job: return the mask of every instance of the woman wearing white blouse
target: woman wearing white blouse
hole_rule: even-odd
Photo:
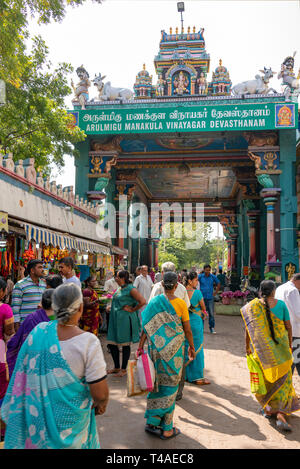
[[[298,274],[294,274],[291,280],[281,285],[276,289],[275,298],[284,301],[289,311],[290,318],[292,329],[292,343],[293,361],[292,370],[293,372],[296,366],[299,377],[300,375],[300,296],[299,292],[300,288],[300,273],[296,273]]]

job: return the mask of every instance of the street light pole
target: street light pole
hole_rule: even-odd
[[[177,9],[179,13],[180,11],[181,17],[181,33],[183,33],[183,14],[182,14],[185,9],[184,6],[184,2],[178,2],[177,5]]]

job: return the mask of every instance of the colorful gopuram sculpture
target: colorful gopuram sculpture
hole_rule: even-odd
[[[136,79],[134,86],[135,97],[138,99],[142,99],[149,98],[153,97],[155,94],[155,90],[152,84],[152,77],[146,69],[145,63],[142,70],[137,74]]]
[[[154,64],[157,75],[157,83],[153,85],[151,77],[144,64],[142,70],[137,73],[133,88],[134,92],[127,88],[112,87],[110,82],[104,83],[105,76],[98,74],[90,82],[88,73],[83,66],[78,67],[76,71],[80,81],[75,85],[71,82],[75,96],[73,102],[80,105],[83,110],[89,101],[88,90],[92,82],[98,91],[97,101],[126,101],[170,97],[205,96],[212,97],[232,95],[238,97],[243,97],[255,95],[279,94],[274,88],[269,87],[269,83],[276,73],[269,66],[259,70],[260,74],[255,75],[255,79],[244,81],[233,86],[227,68],[219,60],[219,65],[212,74],[211,81],[208,80],[210,65],[210,56],[207,52],[204,37],[204,27],[197,32],[195,27],[188,27],[185,33],[183,26],[180,33],[178,28],[171,29],[168,34],[165,30],[161,31],[161,36],[158,53],[154,59]],[[282,80],[286,101],[297,101],[300,93],[300,68],[297,77],[294,72],[295,54],[286,57],[282,63],[277,78]],[[89,102],[94,103],[94,98]]]
[[[298,97],[300,93],[300,67],[298,72],[298,76],[296,78],[294,71],[294,58],[297,52],[294,52],[293,56],[289,56],[285,58],[285,59],[281,65],[281,69],[278,75],[278,79],[282,79],[282,86],[285,86],[284,93],[286,97],[286,101],[291,99],[297,101]]]
[[[155,69],[158,76],[158,83],[156,89],[156,95],[160,97],[165,96],[172,96],[177,97],[200,94],[202,95],[206,94],[207,88],[206,76],[209,71],[210,57],[206,52],[205,47],[205,41],[203,36],[204,30],[203,28],[197,32],[194,26],[192,32],[189,26],[186,33],[179,32],[177,27],[174,33],[171,27],[169,34],[162,30],[159,51],[154,60]]]
[[[73,89],[75,95],[75,99],[72,101],[74,102],[78,101],[80,105],[83,110],[85,109],[85,106],[89,99],[89,96],[88,89],[91,85],[91,83],[89,79],[89,75],[85,68],[82,65],[76,69],[76,72],[80,80],[75,86],[72,80],[71,85]]]
[[[209,94],[214,95],[230,95],[231,93],[231,87],[232,83],[227,68],[222,65],[222,61],[220,58],[219,63],[219,65],[213,73],[212,76],[212,80],[208,87]]]

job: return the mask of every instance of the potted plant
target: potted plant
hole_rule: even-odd
[[[233,295],[234,299],[235,299],[235,303],[241,305],[243,304],[243,292],[240,290],[236,290]]]
[[[233,292],[231,291],[223,291],[225,292],[221,293],[222,300],[222,304],[227,305],[231,304],[231,300],[233,297]]]
[[[238,290],[234,292],[233,296],[235,299],[236,304],[241,305],[243,305],[247,296],[249,293],[249,291],[246,291],[244,292],[240,290]]]

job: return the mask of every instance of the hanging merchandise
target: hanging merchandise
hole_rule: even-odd
[[[29,260],[34,259],[35,259],[35,254],[32,248],[31,242],[28,249],[24,251],[23,255],[23,259],[27,264]]]

